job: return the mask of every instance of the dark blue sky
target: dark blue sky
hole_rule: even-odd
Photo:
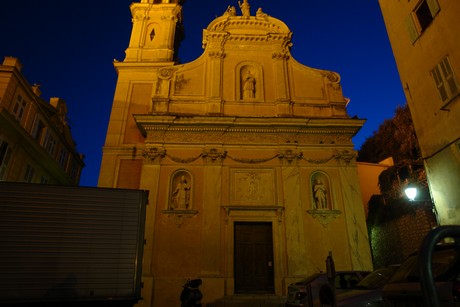
[[[23,71],[30,84],[37,83],[42,85],[43,98],[62,97],[68,104],[70,122],[78,150],[85,155],[86,167],[82,173],[81,186],[96,186],[102,152],[117,76],[112,64],[113,59],[123,60],[131,32],[131,17],[129,6],[133,0],[82,0],[78,1],[50,0],[16,0],[3,2],[0,11],[0,56],[14,56],[19,58],[24,66]],[[393,117],[395,107],[406,102],[377,0],[286,0],[282,1],[266,0],[249,0],[252,14],[260,7],[268,14],[284,21],[293,32],[292,56],[299,62],[310,67],[335,71],[341,75],[344,95],[351,100],[348,109],[349,115],[368,120],[354,140],[355,148],[359,149],[363,141],[373,133],[384,120]],[[181,46],[180,57],[183,63],[196,59],[201,53],[202,30],[217,16],[221,16],[229,4],[238,7],[237,0],[187,0],[183,11],[186,37]]]

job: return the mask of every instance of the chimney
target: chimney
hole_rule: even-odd
[[[14,67],[19,71],[21,70],[23,66],[19,59],[14,57],[9,56],[5,56],[4,58],[3,65],[5,66],[9,66]]]
[[[42,93],[40,89],[41,84],[40,86],[40,84],[35,84],[32,86],[32,90],[34,94],[38,97],[40,97]]]

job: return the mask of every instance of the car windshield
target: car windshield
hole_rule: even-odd
[[[447,280],[451,278],[455,278],[456,276],[455,271],[458,275],[459,258],[458,251],[453,248],[444,248],[434,252],[432,259],[432,273],[435,280]],[[419,281],[418,259],[418,255],[412,255],[405,261],[391,279],[389,283],[412,281]]]
[[[368,275],[362,280],[358,283],[357,288],[360,289],[374,289],[382,287],[391,277],[398,267],[396,266],[391,266],[389,267],[379,268]]]

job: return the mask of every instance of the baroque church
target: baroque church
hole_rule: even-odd
[[[203,32],[203,55],[190,63],[177,62],[178,45],[183,37],[182,8],[183,0],[142,0],[131,5],[133,28],[125,59],[114,63],[118,76],[100,171],[98,186],[149,190],[142,275],[143,287],[141,306],[174,306],[178,304],[181,287],[188,278],[201,278],[204,305],[227,296],[265,293],[285,297],[288,284],[326,269],[325,260],[330,250],[334,257],[336,270],[372,270],[372,264],[352,138],[364,124],[364,120],[349,117],[346,108],[349,100],[343,96],[339,75],[335,72],[308,67],[297,62],[290,53],[292,32],[284,22],[265,13],[262,8],[254,9],[247,0],[222,10],[221,16],[214,19]]]

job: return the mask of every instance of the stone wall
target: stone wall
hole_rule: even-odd
[[[432,211],[424,208],[415,209],[414,213],[408,213],[398,218],[380,225],[375,225],[369,228],[369,235],[374,266],[374,270],[382,266],[400,263],[409,255],[419,249],[423,239],[426,235],[436,224],[436,219]]]

